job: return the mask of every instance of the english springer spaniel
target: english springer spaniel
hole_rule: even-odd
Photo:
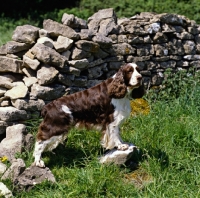
[[[46,150],[52,150],[57,147],[58,144],[66,139],[67,134],[71,127],[83,127],[87,129],[92,128],[100,130],[103,134],[101,142],[102,146],[106,149],[113,149],[114,147],[120,150],[124,150],[128,149],[129,145],[123,142],[120,136],[120,126],[126,118],[130,115],[131,109],[129,99],[139,98],[144,95],[144,89],[142,81],[142,76],[139,72],[138,66],[134,63],[129,63],[122,66],[116,74],[112,77],[91,88],[62,97],[51,102],[44,107],[41,113],[43,120],[40,125],[38,130],[34,153],[35,160],[34,165],[41,167],[45,167],[44,163],[41,159],[42,152]]]

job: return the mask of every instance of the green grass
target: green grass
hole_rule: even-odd
[[[136,144],[139,148],[139,153],[135,153],[131,159],[126,165],[120,167],[115,165],[102,165],[98,162],[98,158],[103,152],[99,142],[100,135],[97,131],[76,130],[72,130],[69,136],[67,143],[61,145],[51,153],[44,153],[43,157],[47,166],[48,166],[55,176],[56,180],[54,184],[47,182],[37,185],[29,192],[22,192],[12,191],[16,198],[25,198],[30,197],[44,198],[49,197],[53,198],[68,197],[78,197],[85,198],[89,197],[106,198],[126,197],[157,198],[196,198],[200,197],[200,131],[199,133],[200,125],[200,87],[196,80],[194,86],[186,86],[179,97],[167,100],[163,99],[155,100],[155,97],[147,97],[151,107],[151,112],[147,115],[139,115],[128,119],[122,126],[122,134],[123,140]],[[25,159],[27,167],[33,162],[32,153],[22,153],[21,157]],[[37,120],[30,122],[28,128],[30,132],[35,134],[37,129]],[[7,181],[8,188],[13,189],[11,182]],[[134,163],[138,164],[137,170],[135,165]]]

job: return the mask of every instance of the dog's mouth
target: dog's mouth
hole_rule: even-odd
[[[128,87],[131,89],[137,88],[141,86],[142,82],[141,80],[139,81],[134,85],[130,85],[130,83]]]

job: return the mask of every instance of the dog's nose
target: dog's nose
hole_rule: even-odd
[[[137,80],[140,81],[142,80],[142,76],[137,76]]]

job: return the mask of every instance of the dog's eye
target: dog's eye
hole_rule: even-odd
[[[137,66],[136,70],[139,72],[140,72],[140,70]]]

